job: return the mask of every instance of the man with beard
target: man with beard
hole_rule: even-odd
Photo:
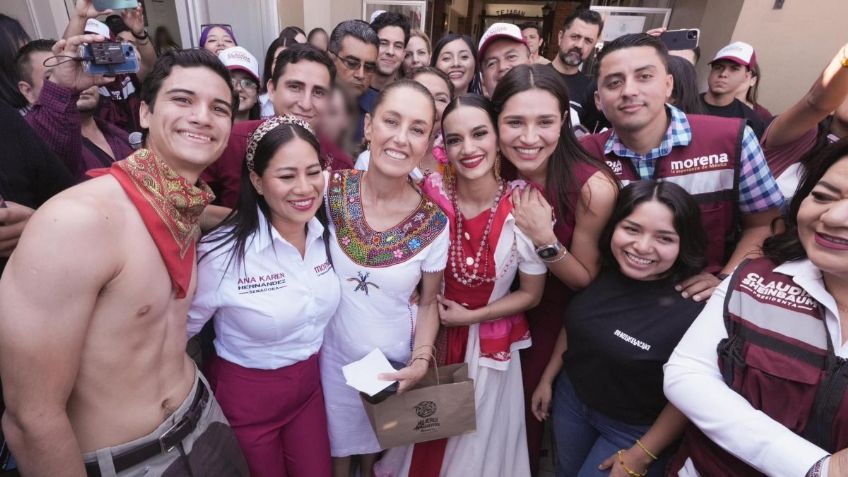
[[[586,9],[579,9],[566,18],[562,29],[558,35],[558,44],[559,52],[550,65],[560,74],[567,84],[569,97],[572,105],[583,118],[584,106],[587,101],[591,101],[589,95],[592,83],[589,77],[578,68],[590,55],[600,37],[603,26],[603,19],[598,12]]]
[[[127,132],[97,116],[99,100],[98,86],[112,80],[100,78],[91,86],[81,90],[75,87],[76,79],[68,75],[50,76],[50,69],[43,66],[44,59],[61,54],[54,44],[52,53],[34,52],[28,55],[20,54],[18,65],[19,72],[30,72],[25,78],[22,74],[19,88],[32,105],[25,119],[47,145],[66,166],[78,181],[84,180],[86,172],[91,169],[110,166],[114,161],[122,159],[132,153]],[[108,27],[92,19],[87,30],[93,30],[97,26],[101,26],[103,36],[108,35]]]
[[[404,15],[394,12],[384,12],[375,18],[371,23],[371,27],[377,34],[379,41],[377,68],[371,84],[372,89],[379,91],[396,79],[404,58],[406,45],[408,41],[410,32],[410,22]]]

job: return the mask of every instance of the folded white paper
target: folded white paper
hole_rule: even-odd
[[[372,397],[396,381],[385,381],[377,378],[379,374],[396,372],[380,349],[376,348],[363,358],[347,365],[342,368],[343,374],[346,380],[346,384]]]

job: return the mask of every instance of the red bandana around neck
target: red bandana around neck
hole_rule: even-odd
[[[208,185],[200,181],[197,186],[192,185],[147,149],[140,149],[125,159],[114,163],[109,169],[99,169],[88,171],[92,178],[110,173],[116,179],[139,212],[164,261],[175,289],[177,298],[185,298],[190,285],[195,259],[195,243],[200,234],[199,217],[206,206],[215,198]]]

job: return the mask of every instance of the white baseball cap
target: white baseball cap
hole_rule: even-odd
[[[110,28],[106,24],[97,20],[93,18],[89,18],[86,22],[84,29],[84,33],[92,33],[100,35],[106,37],[107,39],[111,37]]]
[[[519,27],[515,24],[498,22],[491,25],[485,32],[481,38],[478,48],[478,62],[482,61],[485,51],[495,40],[502,39],[509,39],[522,44],[527,45],[522,35]]]
[[[721,60],[726,60],[734,62],[743,66],[757,65],[755,52],[753,46],[744,42],[738,41],[726,46],[719,50],[711,63]]]
[[[247,72],[255,79],[257,83],[260,83],[258,64],[257,59],[249,52],[244,47],[236,46],[224,50],[219,53],[219,58],[224,65],[230,70],[241,70]]]
[[[375,10],[371,15],[369,19],[369,23],[373,23],[376,19],[378,17],[384,13],[386,13],[386,10]]]

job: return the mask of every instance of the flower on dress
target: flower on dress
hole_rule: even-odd
[[[419,248],[421,244],[420,240],[417,238],[412,238],[408,243],[408,245],[411,250],[415,250]]]
[[[348,246],[351,242],[351,239],[348,237],[346,236],[342,238],[341,241],[344,246]]]
[[[400,250],[395,250],[393,253],[394,257],[398,259],[401,259],[403,256],[403,252]]]

